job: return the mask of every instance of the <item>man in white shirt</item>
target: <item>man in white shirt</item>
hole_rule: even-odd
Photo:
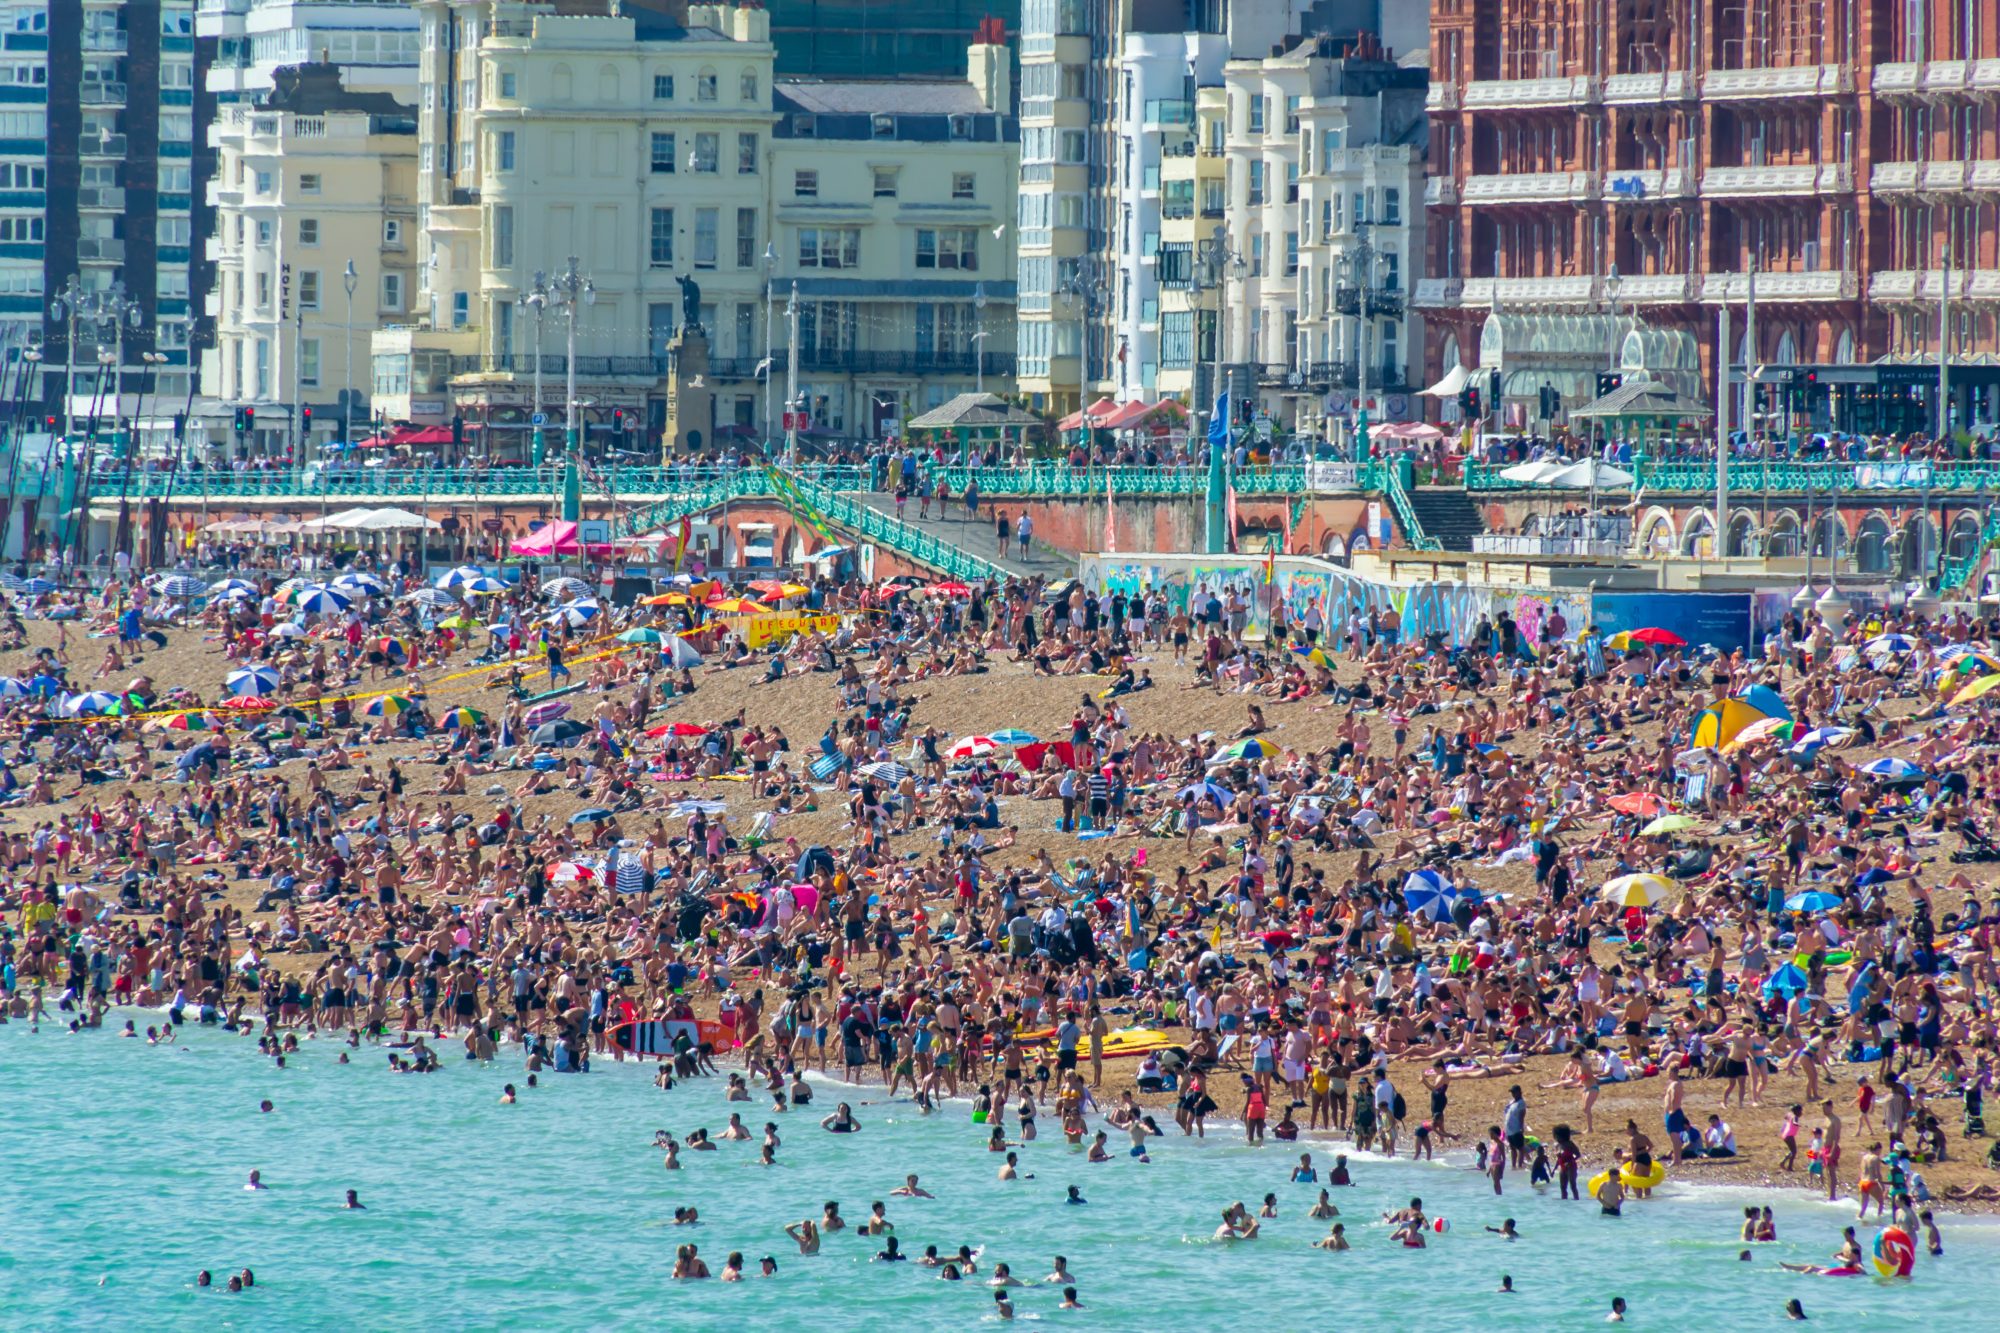
[[[1737,1155],[1736,1144],[1732,1127],[1721,1119],[1718,1114],[1710,1114],[1703,1137],[1704,1155],[1710,1158],[1731,1158]]]

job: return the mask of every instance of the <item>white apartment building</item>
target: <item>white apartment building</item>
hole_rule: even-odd
[[[215,346],[204,354],[204,382],[223,405],[256,407],[258,442],[265,448],[337,439],[350,420],[357,435],[367,433],[370,334],[379,322],[402,320],[414,282],[416,127],[414,109],[383,93],[359,93],[343,88],[341,68],[322,64],[280,69],[273,90],[251,104],[222,107],[208,134],[217,154],[217,175],[208,188],[217,226],[209,247],[218,275],[207,304],[216,332]],[[315,408],[309,441],[301,408]]]
[[[219,104],[247,102],[273,89],[277,69],[324,61],[346,69],[346,87],[355,92],[392,92],[406,102],[414,100],[418,82],[419,20],[408,0],[198,0],[196,35],[214,44],[206,75],[206,87]]]

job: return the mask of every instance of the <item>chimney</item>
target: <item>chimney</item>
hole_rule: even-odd
[[[983,105],[991,112],[1006,115],[1012,103],[1012,75],[1010,54],[1007,47],[1004,20],[989,18],[981,20],[973,42],[968,49],[968,81]]]

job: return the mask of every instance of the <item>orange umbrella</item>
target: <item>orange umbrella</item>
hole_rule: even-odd
[[[1607,803],[1611,808],[1622,813],[1649,818],[1656,817],[1668,809],[1666,802],[1656,794],[1644,792],[1631,792],[1614,797]]]
[[[756,613],[768,611],[770,608],[758,602],[742,598],[721,598],[705,603],[710,612],[723,613]]]
[[[662,606],[683,605],[691,603],[694,599],[684,592],[668,592],[647,597],[640,600],[640,605],[651,606]]]
[[[775,598],[782,598],[800,595],[809,590],[803,585],[777,580],[755,580],[745,585],[749,590]]]

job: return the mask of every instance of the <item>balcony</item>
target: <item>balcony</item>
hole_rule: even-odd
[[[1605,291],[1606,299],[1620,306],[1681,304],[1693,299],[1694,282],[1688,274],[1643,274],[1639,275],[1621,275],[1614,290],[1607,281]]]
[[[1934,311],[1944,291],[1943,276],[1936,268],[1919,269],[1879,270],[1871,276],[1868,293],[1870,301],[1882,303],[1913,303]],[[2000,270],[1955,270],[1951,272],[1950,293],[1953,300],[2000,304]]]
[[[1517,80],[1509,79],[1472,81],[1465,86],[1463,104],[1466,110],[1501,110],[1555,108],[1581,105],[1597,100],[1600,89],[1597,80],[1590,76]]]
[[[1784,302],[1849,301],[1859,298],[1859,278],[1854,270],[1822,270],[1807,272],[1759,272],[1756,277],[1756,293],[1760,301]],[[1701,300],[1711,303],[1744,300],[1748,291],[1748,283],[1740,274],[1707,274],[1702,278]]]
[[[1656,170],[1615,170],[1607,174],[1603,196],[1615,203],[1633,204],[1691,198],[1696,194],[1693,174],[1676,167]]]
[[[85,237],[77,240],[77,257],[80,263],[123,263],[125,258],[125,243],[121,238]]]
[[[79,83],[79,104],[85,106],[124,106],[127,101],[128,86],[124,83],[89,80]]]
[[[1571,306],[1593,304],[1598,298],[1598,281],[1593,275],[1592,276],[1501,278],[1498,283],[1500,302],[1504,307],[1540,304]],[[1472,278],[1425,278],[1417,284],[1414,305],[1419,308],[1441,309],[1484,308],[1493,305],[1495,280],[1489,277]]]
[[[799,361],[801,369],[855,375],[898,376],[910,377],[936,375],[1011,377],[1015,372],[1015,354],[1006,352],[987,352],[976,357],[970,352],[933,353],[925,352],[813,348],[800,348]]]
[[[1876,193],[1911,192],[1917,189],[1923,164],[1912,162],[1889,162],[1876,164],[1871,170],[1870,183],[1871,190]]]
[[[125,189],[118,187],[83,187],[78,189],[78,206],[81,211],[96,211],[123,212],[126,207]]]
[[[1702,176],[1701,194],[1708,198],[1786,196],[1801,198],[1820,194],[1853,192],[1852,169],[1845,164],[1711,167]]]
[[[1458,110],[1460,105],[1460,95],[1458,86],[1454,83],[1434,81],[1428,87],[1426,97],[1426,110],[1433,112],[1449,112]]]
[[[1144,104],[1144,125],[1149,128],[1172,127],[1187,127],[1193,125],[1194,111],[1192,102],[1186,99],[1148,99]]]
[[[1852,94],[1855,90],[1851,67],[1843,64],[1712,70],[1702,78],[1701,90],[1704,100],[1723,101],[1817,98]]]
[[[1654,73],[1639,73],[1610,75],[1603,80],[1602,99],[1608,105],[1645,105],[1690,99],[1695,95],[1696,87],[1692,74],[1685,70],[1670,70]]]
[[[1354,361],[1315,362],[1306,367],[1304,377],[1305,385],[1315,390],[1355,390],[1360,388],[1360,366]],[[1404,369],[1400,366],[1380,365],[1369,369],[1368,388],[1370,392],[1398,392],[1406,389]]]
[[[1449,176],[1436,175],[1426,177],[1424,199],[1425,206],[1438,206],[1449,207],[1456,206],[1459,200],[1456,182]]]
[[[125,31],[93,30],[85,29],[81,35],[81,48],[84,52],[115,53],[125,53],[128,49],[128,35]]]
[[[127,151],[126,135],[121,134],[79,136],[78,151],[82,157],[97,157],[124,158]]]
[[[1536,204],[1594,201],[1598,196],[1598,181],[1593,173],[1585,171],[1549,172],[1469,176],[1464,185],[1461,198],[1468,204],[1479,203]]]
[[[1404,293],[1399,290],[1376,287],[1368,290],[1368,308],[1370,314],[1386,317],[1400,317],[1403,311]],[[1361,289],[1358,285],[1341,284],[1334,287],[1333,306],[1337,315],[1358,316],[1361,312]]]
[[[2000,161],[1970,161],[1887,162],[1876,165],[1871,171],[1871,189],[1878,193],[1913,193],[1943,195],[2000,190]]]
[[[1192,199],[1176,198],[1166,200],[1161,204],[1160,213],[1162,219],[1166,221],[1191,219],[1195,214],[1195,207]]]

